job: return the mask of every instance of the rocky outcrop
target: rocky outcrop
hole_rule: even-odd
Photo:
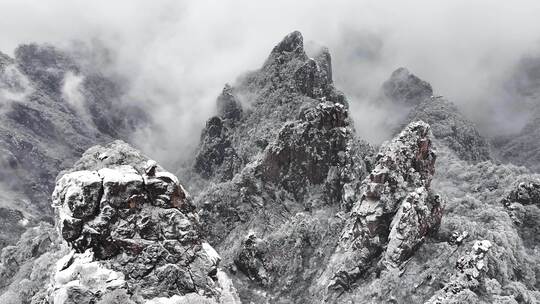
[[[487,271],[488,266],[486,256],[492,245],[488,240],[484,240],[475,242],[470,252],[458,259],[455,266],[457,273],[453,275],[449,283],[446,284],[442,290],[425,303],[428,304],[463,303],[478,303],[479,299],[474,299],[474,291],[478,291],[484,283],[483,277]]]
[[[241,160],[232,146],[229,133],[229,129],[222,118],[218,117],[213,117],[207,121],[206,126],[201,137],[201,141],[198,154],[195,159],[194,170],[204,178],[208,179],[215,177],[219,180],[230,180],[239,169],[241,164]]]
[[[63,172],[57,182],[52,198],[55,211],[56,229],[46,225],[28,230],[18,244],[4,249],[0,261],[0,300],[10,303],[134,303],[240,303],[234,287],[228,277],[219,267],[221,257],[205,240],[201,233],[200,222],[189,195],[179,183],[177,178],[124,142],[116,141],[106,146],[95,146],[88,150],[71,170]]]
[[[392,221],[389,235],[388,236],[388,243],[384,258],[384,261],[395,267],[400,265],[409,259],[430,234],[433,235],[438,229],[442,216],[442,203],[439,197],[431,193],[424,188],[419,188],[414,192],[408,194]]]
[[[390,99],[395,102],[403,104],[407,106],[415,106],[427,99],[433,96],[433,90],[430,84],[411,73],[405,68],[401,67],[393,72],[388,80],[383,83],[382,87],[382,91],[385,97]]]
[[[193,168],[195,172],[205,179],[215,178],[219,181],[229,180],[237,173],[241,166],[241,160],[232,145],[231,138],[231,133],[242,117],[243,113],[242,107],[239,101],[235,95],[233,89],[230,85],[226,85],[221,94],[217,99],[217,107],[218,115],[211,118],[207,121],[206,126],[202,132],[199,148],[194,163]]]
[[[200,235],[199,222],[189,195],[179,183],[176,177],[165,171],[150,159],[142,165],[143,157],[131,149],[134,160],[131,165],[121,164],[112,166],[100,164],[97,169],[93,161],[103,159],[106,164],[121,156],[121,150],[131,150],[124,143],[117,142],[112,146],[96,153],[86,153],[88,160],[83,159],[79,164],[87,170],[66,173],[58,180],[53,195],[53,202],[60,234],[73,250],[58,262],[56,271],[52,278],[50,301],[56,303],[94,303],[114,293],[137,303],[160,297],[168,298],[193,293],[206,296],[219,301],[221,294],[221,287],[217,276],[220,256]],[[124,163],[128,157],[122,157]]]
[[[360,190],[361,196],[354,205],[343,229],[339,243],[331,263],[320,282],[329,288],[330,298],[335,298],[334,291],[350,291],[353,285],[368,269],[376,264],[379,256],[383,257],[379,262],[387,267],[398,267],[408,259],[423,242],[429,234],[436,232],[442,216],[442,206],[439,197],[431,192],[430,183],[434,172],[435,156],[431,146],[431,132],[429,126],[422,122],[416,122],[411,124],[389,143],[383,146],[377,156],[375,167],[363,182]]]

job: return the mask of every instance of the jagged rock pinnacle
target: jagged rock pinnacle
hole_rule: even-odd
[[[263,67],[263,70],[274,69],[279,67],[283,65],[287,65],[292,62],[294,65],[304,63],[308,58],[304,49],[303,38],[300,32],[296,31],[289,34],[282,39],[272,50]],[[292,75],[282,75],[285,77],[289,77]]]
[[[390,267],[397,267],[406,261],[423,242],[428,235],[437,230],[442,216],[441,200],[430,189],[430,184],[434,171],[434,166],[436,157],[431,145],[431,131],[428,124],[420,121],[411,123],[393,140],[381,148],[374,168],[369,175],[362,183],[360,200],[354,204],[342,234],[339,245],[325,278],[332,280],[328,283],[330,298],[335,290],[347,290],[367,269],[375,257],[383,253],[381,263]]]
[[[298,31],[294,31],[284,37],[282,41],[277,45],[276,45],[272,51],[273,53],[292,52],[303,53],[304,51],[303,38],[302,34]]]
[[[433,95],[433,91],[431,85],[427,82],[422,80],[415,75],[409,72],[406,68],[400,67],[392,73],[391,77],[383,85],[383,93],[385,96],[393,101],[401,102],[407,105],[414,106]]]

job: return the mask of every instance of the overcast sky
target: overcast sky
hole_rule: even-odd
[[[360,134],[374,142],[384,139],[384,132],[378,134],[377,127],[385,117],[383,112],[367,116],[365,101],[371,97],[395,68],[404,66],[433,85],[435,91],[453,101],[489,135],[512,131],[520,127],[523,116],[500,91],[500,84],[523,55],[536,55],[540,46],[540,1],[476,1],[466,0],[432,1],[252,1],[152,1],[0,0],[0,50],[11,55],[18,44],[30,42],[49,43],[66,48],[75,40],[90,44],[98,41],[112,51],[114,60],[112,69],[126,76],[132,84],[128,99],[142,101],[167,130],[163,135],[139,141],[146,151],[152,151],[159,160],[172,153],[181,154],[184,148],[196,142],[204,122],[214,111],[215,99],[225,83],[232,83],[241,73],[260,66],[274,45],[289,32],[300,29],[306,42],[328,46],[333,57],[335,82],[348,96]]]

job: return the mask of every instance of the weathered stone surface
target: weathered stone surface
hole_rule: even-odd
[[[97,298],[111,290],[126,288],[127,286],[123,273],[108,269],[98,261],[95,260],[92,251],[88,250],[83,253],[75,253],[72,251],[57,262],[57,268],[52,279],[52,292],[50,302],[57,304],[68,304],[82,303],[86,304],[95,303]]]
[[[229,136],[229,130],[220,117],[212,117],[208,121],[201,137],[201,141],[199,151],[196,157],[194,165],[195,172],[199,174],[204,178],[208,179],[215,176],[219,180],[229,180],[239,169],[241,161],[236,152],[232,146]]]
[[[429,234],[433,234],[438,228],[442,217],[442,205],[439,197],[431,193],[423,186],[408,194],[392,221],[387,248],[385,252],[384,261],[393,266],[398,266],[412,256],[417,249],[425,240]]]
[[[59,261],[50,286],[49,301],[56,303],[95,303],[111,298],[121,298],[128,302],[140,303],[159,298],[167,298],[194,293],[218,302],[224,297],[236,297],[228,291],[223,291],[217,275],[221,256],[201,237],[198,216],[194,212],[190,197],[179,183],[177,178],[157,165],[155,161],[148,160],[122,142],[116,142],[106,147],[96,147],[88,151],[75,167],[82,170],[65,173],[58,181],[52,198],[57,218],[57,225],[63,237],[73,250]]]
[[[347,161],[345,151],[349,148],[351,137],[347,109],[340,103],[322,102],[313,108],[306,108],[300,115],[296,123],[287,124],[280,132],[277,140],[266,149],[261,166],[263,180],[279,183],[288,191],[292,193],[298,198],[305,196],[308,184],[321,184],[328,181],[328,189],[331,190],[330,170],[335,170],[341,166],[346,171]],[[344,172],[334,173],[338,175]]]

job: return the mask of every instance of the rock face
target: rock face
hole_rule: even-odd
[[[195,293],[219,300],[221,295],[221,288],[217,276],[220,257],[212,247],[201,238],[198,218],[190,197],[175,176],[165,171],[150,159],[142,165],[142,156],[137,157],[137,152],[131,151],[137,161],[133,164],[105,165],[99,170],[89,161],[79,162],[88,170],[76,171],[64,174],[57,182],[53,197],[58,229],[64,240],[68,242],[73,251],[58,262],[56,272],[53,276],[50,299],[55,303],[94,303],[115,293],[135,302],[140,302],[159,297],[181,296],[190,293]],[[106,161],[118,157],[119,150],[130,150],[124,143],[118,142],[93,156]]]
[[[136,127],[149,122],[140,108],[121,102],[123,92],[118,80],[112,77],[103,75],[95,66],[76,56],[74,52],[60,50],[48,45],[20,45],[16,50],[14,59],[2,54],[0,58],[0,152],[0,188],[12,194],[0,201],[0,207],[20,214],[29,225],[33,225],[40,220],[53,221],[49,198],[54,188],[54,180],[59,171],[73,164],[87,148],[98,143],[110,141],[114,138],[127,138]],[[15,232],[27,228],[17,224],[11,231]],[[2,213],[0,221],[13,221]],[[13,243],[11,238],[5,243]]]
[[[205,179],[216,178],[220,181],[230,180],[241,166],[241,160],[232,146],[230,135],[231,129],[235,127],[241,118],[243,114],[242,106],[235,95],[231,86],[226,85],[221,94],[217,100],[218,115],[213,117],[208,120],[201,136],[201,140],[196,158],[194,164],[194,171],[199,174]]]
[[[434,96],[432,88],[430,84],[422,80],[404,68],[400,68],[393,72],[391,76],[382,86],[382,93],[391,103],[400,108],[405,108],[409,113],[403,122],[399,123],[398,131],[409,123],[415,121],[424,121],[430,125],[434,136],[450,148],[455,151],[458,156],[464,160],[476,162],[491,159],[489,145],[486,139],[479,133],[474,124],[462,115],[456,105],[441,96]]]
[[[266,148],[261,168],[263,180],[277,184],[300,200],[309,195],[308,190],[310,185],[324,184],[325,192],[327,201],[331,203],[340,203],[344,201],[341,192],[345,184],[354,180],[355,174],[354,161],[345,154],[352,144],[347,109],[340,103],[322,102],[313,108],[307,108],[300,115],[296,123],[286,124],[279,133],[277,140]],[[332,201],[335,197],[337,201]]]
[[[212,117],[207,123],[201,138],[201,142],[198,154],[194,166],[195,171],[205,178],[210,178],[215,177],[220,180],[226,180],[231,179],[235,172],[239,169],[241,161],[231,144],[229,137],[229,129],[220,117]]]
[[[380,263],[388,267],[398,267],[410,257],[429,235],[436,232],[442,217],[442,205],[439,197],[431,192],[430,185],[435,165],[435,155],[431,147],[431,132],[429,126],[421,121],[411,124],[391,142],[381,148],[374,168],[362,184],[360,198],[354,205],[347,221],[333,259],[322,279],[323,286],[330,278],[331,280],[327,287],[331,290],[350,291],[352,285],[371,267],[376,264],[380,255]]]

